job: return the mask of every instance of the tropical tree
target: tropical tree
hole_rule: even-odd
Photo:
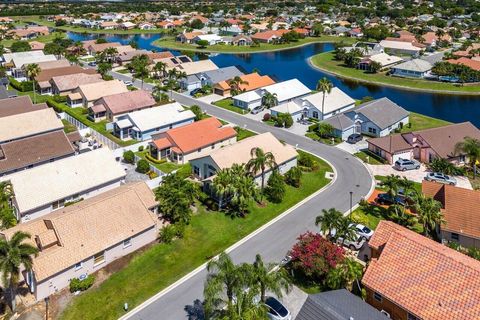
[[[102,52],[105,57],[107,62],[112,63],[113,63],[118,55],[118,51],[117,48],[113,47],[108,47],[110,48],[107,48]]]
[[[341,238],[342,238],[342,246],[344,245],[345,241],[352,241],[356,240],[357,236],[356,228],[354,223],[353,223],[351,219],[342,216],[342,218],[338,221],[338,225],[337,225],[335,237],[336,239]]]
[[[382,64],[380,62],[376,61],[372,61],[369,66],[369,68],[370,72],[375,73],[377,73],[382,68]]]
[[[281,298],[282,296],[282,289],[288,293],[291,289],[291,285],[283,270],[273,271],[272,270],[275,266],[275,264],[265,264],[261,257],[258,253],[253,264],[252,269],[253,282],[258,285],[260,293],[260,300],[265,303],[266,299],[266,291],[272,292],[277,296]]]
[[[38,64],[30,64],[26,66],[25,71],[27,75],[27,77],[31,79],[33,92],[34,103],[36,103],[36,89],[35,78],[41,71],[41,70]]]
[[[408,228],[412,228],[417,222],[417,218],[412,214],[406,211],[405,207],[401,205],[397,204],[394,204],[389,207],[387,211],[387,215],[388,219],[398,224]]]
[[[477,163],[480,159],[480,140],[475,138],[469,137],[465,137],[463,141],[456,144],[455,149],[455,154],[461,153],[467,156],[473,170],[473,176],[476,180],[477,168]]]
[[[148,78],[149,72],[148,67],[149,63],[149,59],[147,55],[143,54],[135,56],[129,64],[129,68],[133,70],[133,79],[141,79],[141,87],[143,90],[144,80],[147,76]]]
[[[329,210],[323,209],[322,211],[322,215],[317,216],[315,220],[315,225],[318,226],[320,225],[320,230],[326,237],[330,237],[331,233],[333,229],[337,229],[339,222],[343,217],[342,213],[334,208],[327,209]]]
[[[399,188],[401,182],[401,178],[397,175],[392,174],[390,175],[385,177],[385,179],[381,182],[381,186],[386,189],[386,193],[393,199],[397,197],[398,196]]]
[[[246,168],[254,177],[260,170],[261,174],[261,189],[263,190],[264,188],[265,172],[267,168],[272,169],[276,168],[277,166],[273,153],[269,152],[264,152],[264,150],[258,147],[252,148],[250,153],[252,158],[246,163]]]
[[[439,225],[445,222],[441,208],[442,206],[440,202],[430,197],[426,197],[422,195],[417,198],[415,206],[415,211],[418,217],[418,221],[423,227],[423,231],[424,235],[433,235],[434,232],[437,225]]]
[[[158,62],[154,65],[153,70],[157,78],[162,78],[165,76],[166,68],[166,63],[159,61],[161,62]]]
[[[10,228],[16,225],[17,221],[14,213],[14,209],[11,204],[12,200],[14,196],[14,193],[12,185],[9,181],[2,181],[0,184],[0,229],[2,230]]]
[[[30,239],[30,234],[18,231],[13,234],[10,240],[6,239],[0,239],[0,270],[3,276],[3,282],[8,290],[10,304],[12,311],[16,311],[16,290],[20,277],[20,270],[22,266],[26,272],[31,272],[33,263],[32,256],[36,256],[38,252],[38,249],[30,244],[25,242],[25,240]]]
[[[267,196],[268,200],[274,203],[280,203],[283,199],[286,193],[286,186],[284,178],[278,171],[279,170],[273,170],[267,182],[267,185],[265,189],[265,193]]]
[[[240,215],[244,216],[248,209],[250,203],[257,198],[258,194],[257,190],[257,186],[254,180],[251,176],[248,175],[239,177],[236,181],[235,192],[231,200],[231,204],[235,205]]]
[[[363,266],[352,258],[348,257],[340,263],[334,268],[329,271],[326,276],[325,283],[330,289],[335,290],[343,288],[347,288],[350,292],[352,290],[352,286],[354,281],[360,279],[363,273]]]
[[[250,84],[246,81],[242,80],[243,79],[239,76],[237,76],[235,77],[229,81],[229,85],[233,96],[238,94],[242,91],[241,89],[241,85],[246,85]]]
[[[333,135],[335,128],[331,124],[324,122],[322,122],[318,124],[316,130],[319,136],[323,138],[330,137]]]
[[[275,93],[266,92],[264,96],[262,98],[262,104],[268,109],[269,109],[277,105],[278,103],[278,101],[277,94]]]
[[[159,84],[156,84],[152,90],[152,95],[156,101],[157,102],[161,102],[168,101],[169,99],[167,92],[168,89],[166,87]]]
[[[218,171],[212,183],[212,188],[219,198],[219,208],[223,208],[225,199],[228,199],[236,192],[234,179],[238,178],[232,174],[232,170],[228,168]]]
[[[99,62],[97,69],[101,76],[105,79],[105,78],[109,71],[111,71],[113,67],[111,63],[107,62],[101,62],[100,64]]]
[[[322,119],[323,119],[325,114],[324,111],[325,100],[326,94],[330,94],[331,91],[333,87],[333,85],[331,82],[331,81],[324,77],[320,80],[319,80],[317,84],[316,89],[323,93],[322,102]]]

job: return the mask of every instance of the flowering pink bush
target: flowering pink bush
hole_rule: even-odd
[[[345,259],[345,250],[329,241],[319,234],[310,232],[306,232],[298,237],[298,242],[293,247],[290,254],[292,257],[292,264],[293,268],[301,271],[308,277],[319,279],[322,279],[330,270],[334,268]]]

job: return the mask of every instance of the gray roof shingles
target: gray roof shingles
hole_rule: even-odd
[[[379,99],[367,102],[363,104],[352,110],[357,113],[363,114],[364,116],[374,123],[382,130],[396,123],[409,116],[409,112],[395,103],[389,99],[384,97]]]

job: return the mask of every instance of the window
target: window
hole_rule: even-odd
[[[96,266],[105,262],[105,260],[104,251],[101,252],[94,255],[94,266]]]
[[[458,242],[459,238],[459,234],[457,233],[451,233],[451,239],[453,240],[457,240]]]
[[[126,248],[131,246],[132,245],[131,240],[131,238],[129,238],[123,241],[123,248]]]
[[[380,302],[382,302],[382,295],[378,294],[380,293],[374,292],[374,299]]]
[[[79,263],[75,264],[75,271],[80,270],[78,269],[82,269],[83,265],[82,261],[81,263],[80,261]]]
[[[313,111],[312,116],[314,117],[312,118],[318,119],[319,117],[319,115],[317,111]]]
[[[376,128],[373,128],[369,127],[368,130],[369,133],[376,134],[377,132]]]
[[[195,166],[193,166],[193,170],[195,175],[200,176],[200,172],[199,167]]]
[[[420,320],[419,318],[409,313],[408,312],[407,320]]]
[[[64,207],[65,201],[66,200],[63,199],[56,201],[52,203],[52,208],[53,210]]]

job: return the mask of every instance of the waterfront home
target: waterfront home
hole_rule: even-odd
[[[98,83],[104,81],[100,74],[76,73],[72,74],[59,76],[53,76],[50,82],[52,89],[52,93],[55,95],[67,96],[80,86],[85,84]],[[81,98],[80,94],[76,94],[78,99],[68,100],[67,98],[67,103],[71,106],[81,105]]]
[[[114,121],[128,113],[153,107],[156,105],[156,101],[148,91],[142,90],[134,90],[111,95],[106,95],[95,101],[89,109],[89,118],[96,122],[106,119],[109,121]]]
[[[221,148],[236,142],[237,133],[231,126],[223,126],[218,119],[211,117],[180,127],[172,129],[160,134],[152,136],[152,141],[150,144],[150,155],[155,159],[160,160],[165,159],[180,164],[184,164],[193,159],[205,156]]]
[[[387,38],[389,39],[382,40],[379,44],[390,53],[395,54],[400,54],[413,55],[417,56],[425,47],[418,43],[414,40],[410,41],[399,40],[395,38]]]
[[[213,86],[217,83],[235,78],[235,77],[245,75],[237,67],[233,66],[228,66],[230,67],[221,68],[214,70],[207,71],[187,76],[187,77],[180,80],[180,85],[182,89],[190,92],[191,91],[197,88],[200,88],[206,85]]]
[[[4,99],[0,99],[0,118],[16,115],[29,112],[45,109],[49,108],[45,103],[33,104],[31,98],[27,94],[23,96],[13,97]]]
[[[462,123],[454,124],[440,127],[376,138],[367,140],[369,150],[374,153],[385,159],[392,164],[399,158],[408,159],[416,159],[421,162],[428,163],[437,158],[441,158],[449,161],[455,164],[464,164],[467,160],[465,154],[456,151],[456,146],[459,142],[463,142],[465,137],[480,139],[480,130],[468,121]]]
[[[370,320],[387,320],[386,316],[379,311],[368,304],[358,296],[350,292],[346,289],[340,289],[314,294],[309,294],[295,318],[297,320],[339,320],[343,319]]]
[[[347,27],[343,26],[338,26],[334,28],[333,27],[332,31],[335,35],[340,36],[344,36],[348,34],[348,33],[351,29]]]
[[[118,54],[115,58],[115,62],[122,66],[126,65],[132,61],[134,57],[142,55],[147,55],[151,52],[150,51],[133,49],[134,50],[125,51],[121,53]]]
[[[117,119],[113,124],[114,130],[114,134],[123,140],[134,139],[141,141],[151,140],[152,135],[164,132],[171,129],[193,123],[196,115],[190,110],[185,110],[179,103],[175,102],[169,104],[133,112],[127,114],[121,119]]]
[[[242,140],[234,144],[228,145],[213,152],[206,156],[190,160],[193,172],[195,176],[206,184],[210,183],[219,170],[229,168],[234,164],[246,164],[252,157],[251,153],[253,149],[260,148],[265,152],[271,152],[275,158],[278,170],[282,174],[286,173],[288,170],[297,165],[297,152],[291,145],[284,144],[274,137],[270,132],[262,133]],[[261,184],[261,171],[254,174],[255,183]],[[266,169],[265,174],[265,181],[267,181],[273,169]]]
[[[208,43],[208,45],[213,45],[221,43],[225,42],[224,41],[223,37],[220,36],[216,34],[202,34],[194,37],[192,40],[193,43],[197,43],[199,41],[207,41]]]
[[[273,79],[266,75],[262,76],[257,73],[251,73],[244,75],[240,76],[241,81],[238,86],[239,91],[244,92],[250,91],[274,84],[275,82]],[[232,89],[229,80],[225,81],[221,81],[214,85],[214,93],[223,96],[229,96]]]
[[[83,41],[84,47],[88,53],[88,54],[93,56],[97,53],[99,53],[109,48],[114,48],[122,46],[122,44],[118,42],[97,43],[93,40],[88,40],[90,41]]]
[[[199,73],[218,69],[218,65],[217,67],[214,62],[208,59],[206,60],[194,61],[181,63],[180,65],[176,65],[173,67],[182,72],[184,72],[188,75],[198,74]]]
[[[136,24],[129,21],[125,21],[127,22],[123,22],[119,24],[119,28],[125,30],[131,30],[135,28],[136,26]]]
[[[393,66],[403,61],[403,59],[399,57],[382,52],[383,53],[378,53],[373,55],[367,56],[362,59],[361,60],[358,65],[358,69],[362,70],[366,70],[368,71],[370,70],[370,66],[372,62],[378,63],[380,65],[380,69],[385,69],[385,68]]]
[[[462,57],[458,59],[454,59],[446,60],[450,63],[453,64],[457,64],[466,66],[476,71],[480,71],[480,62],[479,60],[475,60],[471,58]]]
[[[119,24],[113,21],[103,21],[105,22],[101,22],[99,26],[101,30],[102,29],[107,30],[111,30],[116,29],[119,25]]]
[[[83,68],[75,65],[71,66],[48,69],[43,69],[35,78],[36,81],[39,88],[40,94],[52,94],[53,90],[51,81],[53,77],[59,77],[67,75],[78,74],[90,74],[92,75],[97,74],[96,70],[94,69]]]
[[[394,66],[391,69],[391,74],[395,76],[403,77],[416,78],[422,78],[434,67],[431,63],[425,60],[421,59],[413,59],[408,61],[407,61]]]
[[[7,74],[13,77],[18,81],[27,81],[27,76],[24,67],[30,64],[37,64],[41,62],[52,61],[57,60],[55,56],[51,54],[45,55],[43,51],[25,51],[27,52],[22,52],[6,53],[3,55],[4,61],[3,65],[6,69]]]
[[[5,239],[10,240],[16,232],[21,231],[30,234],[28,243],[39,249],[38,255],[33,257],[32,272],[22,272],[26,283],[38,302],[68,287],[72,279],[83,279],[97,272],[112,262],[133,252],[157,240],[160,225],[155,213],[157,205],[154,195],[144,182],[133,184],[127,184],[61,209],[35,220],[20,224],[10,229],[2,231],[0,235]]]
[[[175,25],[172,21],[168,20],[164,20],[158,23],[157,22],[157,26],[161,29],[171,29],[175,28]]]
[[[475,319],[480,311],[480,301],[476,298],[480,297],[480,262],[408,229],[389,221],[381,220],[368,244],[371,250],[371,260],[363,277],[362,282],[366,290],[366,302],[386,314],[392,319],[423,319],[427,320],[440,319],[449,319],[466,320]]]
[[[114,80],[97,82],[86,84],[79,85],[77,89],[73,90],[73,93],[68,95],[68,100],[72,102],[78,100],[79,96],[81,100],[81,104],[84,108],[88,108],[92,106],[95,101],[105,96],[121,93],[124,93],[129,91],[126,85],[122,81],[114,79]]]
[[[39,36],[45,35],[49,35],[49,31],[48,27],[44,26],[27,26],[26,28],[22,28],[9,30],[7,31],[7,35],[8,35],[15,39],[20,40],[27,40],[35,38]]]
[[[442,206],[441,211],[443,215],[444,221],[439,227],[439,239],[443,242],[454,242],[459,244],[465,248],[472,248],[470,247],[480,248],[480,208],[478,205],[480,202],[480,191],[461,188],[449,185],[441,184],[424,180],[422,183],[422,193],[426,196],[430,197],[440,202]]]
[[[263,43],[270,43],[276,40],[281,38],[284,34],[289,32],[289,30],[281,29],[277,30],[270,30],[256,33],[251,36],[251,40]]]
[[[152,24],[148,22],[143,22],[138,25],[138,28],[141,30],[152,30],[156,29],[155,25]]]
[[[250,110],[255,107],[262,105],[263,96],[268,93],[275,95],[279,105],[280,104],[305,96],[311,93],[311,90],[303,84],[297,79],[289,80],[277,83],[251,91],[240,94],[233,97],[233,101],[234,105],[243,109]]]
[[[249,46],[253,44],[253,41],[251,37],[247,35],[239,34],[241,35],[237,35],[232,38],[232,44],[236,46]]]
[[[20,171],[1,177],[0,181],[10,181],[13,187],[14,195],[13,204],[17,218],[22,221],[26,221],[38,218],[77,201],[88,198],[119,186],[124,180],[126,174],[123,168],[115,159],[112,152],[106,148],[101,148],[37,166],[28,170]],[[38,192],[41,190],[48,190],[48,192]]]
[[[184,32],[180,34],[176,37],[176,41],[180,41],[178,42],[190,44],[195,43],[194,40],[197,36],[202,35],[205,33],[201,31],[194,31],[192,32]]]

